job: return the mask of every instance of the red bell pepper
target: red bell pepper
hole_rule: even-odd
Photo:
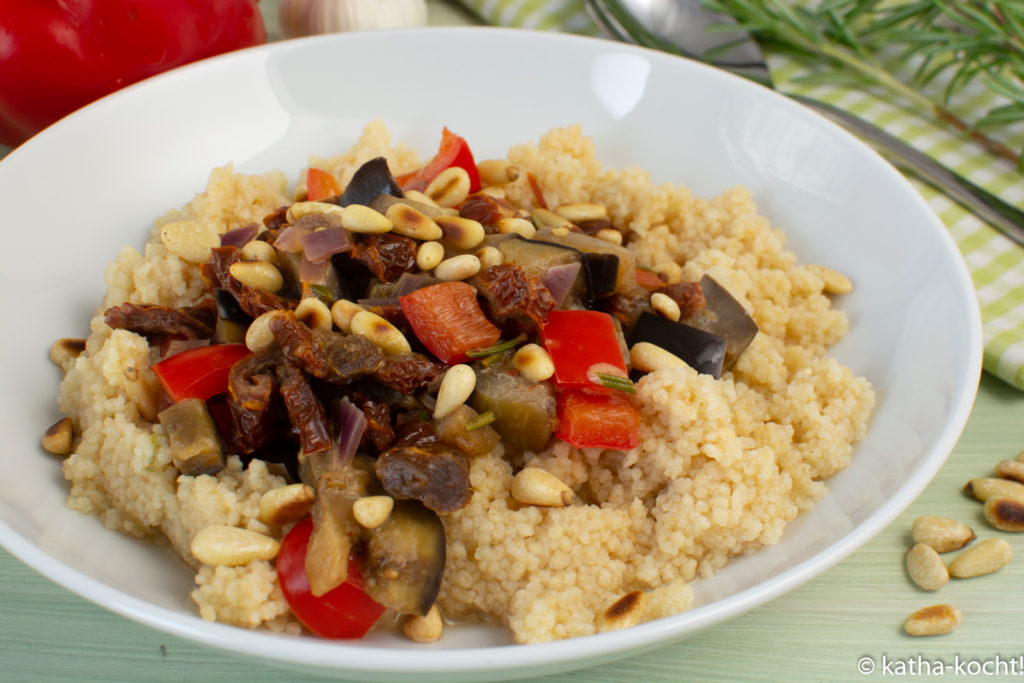
[[[655,291],[666,286],[666,281],[662,279],[659,275],[652,271],[642,268],[637,268],[635,272],[637,284],[647,290],[651,292]]]
[[[458,281],[441,283],[416,290],[400,298],[401,307],[418,340],[441,361],[447,364],[461,363],[466,360],[468,351],[493,345],[499,340],[501,332],[483,313],[476,298],[476,290],[464,282]]]
[[[628,376],[622,349],[613,319],[609,314],[600,311],[580,310],[554,310],[549,312],[541,331],[542,341],[552,360],[555,370],[553,380],[560,387],[601,392],[613,390],[603,387],[595,374],[602,373],[624,378]]]
[[[175,402],[190,398],[197,398],[207,400],[216,395],[227,391],[229,374],[232,366],[239,360],[248,356],[252,353],[244,344],[218,344],[191,349],[168,357],[151,366],[165,392]]]
[[[16,145],[62,117],[100,97],[132,83],[180,65],[228,51],[265,42],[266,32],[256,0],[4,0],[0,18],[0,144]]]
[[[639,445],[640,414],[629,398],[623,393],[594,394],[588,391],[566,390],[559,392],[557,400],[558,426],[555,437],[579,448],[599,448],[629,450]]]
[[[348,575],[345,582],[318,598],[312,594],[306,575],[305,566],[306,550],[313,527],[312,521],[307,517],[290,530],[282,542],[277,559],[277,573],[282,592],[294,615],[308,628],[319,636],[327,638],[361,638],[376,622],[386,609],[367,595],[363,589],[363,581],[358,559],[351,555],[348,564]]]
[[[331,173],[314,167],[310,167],[307,171],[307,199],[310,201],[317,201],[341,194],[341,190],[337,181]]]
[[[466,170],[470,179],[470,193],[478,191],[480,187],[479,173],[472,153],[465,139],[453,133],[446,126],[443,130],[439,151],[430,162],[417,171],[399,176],[396,180],[404,190],[424,190],[434,178],[444,170],[452,166],[457,166]]]

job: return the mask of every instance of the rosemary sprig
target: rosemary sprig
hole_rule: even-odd
[[[466,422],[464,426],[465,431],[471,432],[493,423],[495,421],[496,417],[492,410],[488,410],[478,415],[477,415]]]
[[[469,350],[466,354],[469,358],[482,358],[493,355],[498,354],[511,349],[525,341],[527,337],[525,333],[521,333],[516,337],[510,340],[498,343],[488,347],[483,347]]]
[[[931,114],[937,121],[973,138],[993,153],[1020,164],[1024,149],[1016,153],[987,133],[1024,120],[1024,4],[1019,0],[823,0],[815,5],[788,0],[702,0],[709,9],[733,16],[740,27],[752,33],[759,41],[791,56],[813,69],[802,81],[852,84],[878,87],[898,96],[918,110]],[[961,119],[949,106],[954,95],[972,82],[979,82],[1001,99],[972,122]],[[886,67],[881,56],[895,64],[914,63],[916,71],[901,79]],[[924,91],[944,77],[946,86],[933,95]],[[720,31],[735,30],[735,26],[722,25]]]
[[[602,372],[597,372],[595,375],[600,384],[607,388],[613,389],[627,393],[635,394],[637,391],[635,384],[629,378]]]

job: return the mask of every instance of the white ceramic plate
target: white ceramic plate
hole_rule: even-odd
[[[119,614],[173,634],[288,667],[383,679],[413,672],[421,680],[464,680],[532,675],[597,664],[675,639],[754,607],[808,580],[851,553],[902,511],[931,479],[956,443],[975,395],[981,360],[979,313],[967,271],[945,229],[907,182],[873,152],[821,118],[776,94],[730,75],[662,54],[591,39],[501,29],[433,29],[329,36],[256,48],[180,69],[108,97],[46,130],[0,162],[0,221],[5,239],[0,268],[5,334],[0,335],[3,387],[0,391],[0,543],[46,577]],[[735,562],[712,579],[697,583],[698,607],[686,613],[612,634],[531,646],[511,646],[502,630],[478,627],[450,628],[441,642],[423,647],[384,632],[354,644],[252,632],[200,620],[188,598],[191,574],[161,550],[104,529],[97,520],[66,510],[59,466],[38,447],[40,434],[58,417],[55,400],[58,372],[47,360],[47,348],[59,336],[82,336],[103,292],[103,269],[123,243],[141,244],[154,218],[203,190],[209,169],[230,161],[246,172],[283,168],[293,177],[311,152],[332,153],[345,149],[372,118],[383,118],[398,139],[414,145],[428,158],[445,124],[470,140],[479,158],[493,157],[556,126],[581,122],[609,168],[637,164],[650,170],[655,180],[680,183],[707,197],[737,184],[749,185],[764,213],[785,230],[800,260],[823,263],[851,276],[857,289],[840,300],[852,319],[851,333],[833,354],[872,381],[880,399],[867,437],[857,447],[852,465],[829,481],[831,493],[815,510],[792,523],[781,543]]]

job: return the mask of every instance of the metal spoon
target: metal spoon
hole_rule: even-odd
[[[738,29],[726,33],[706,32],[708,26],[735,22],[732,17],[707,10],[699,0],[586,0],[587,9],[595,23],[614,39],[677,54],[700,61],[705,61],[774,88],[768,67],[759,46],[750,34]],[[1020,245],[1024,247],[1024,212],[958,175],[906,143],[848,112],[800,95],[788,95],[851,131],[873,145],[896,165],[912,173],[945,193]],[[732,42],[733,46],[709,60],[702,58],[708,51]]]

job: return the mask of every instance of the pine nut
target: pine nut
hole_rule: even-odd
[[[937,516],[927,515],[916,518],[912,526],[912,536],[915,543],[924,543],[940,553],[961,549],[976,538],[975,532],[968,526],[954,520]]]
[[[465,403],[475,388],[476,382],[476,376],[474,371],[469,365],[457,364],[448,368],[443,377],[439,389],[433,415],[435,419],[444,418]]]
[[[257,317],[249,326],[245,335],[245,344],[252,352],[259,352],[272,348],[276,343],[269,326],[270,319],[279,315],[285,314],[285,311],[279,309],[266,312]]]
[[[130,366],[124,369],[124,387],[126,395],[135,405],[141,417],[151,422],[157,422],[160,408],[161,389],[155,374],[148,367],[140,371],[134,367]]]
[[[452,248],[459,251],[465,251],[476,248],[483,242],[486,233],[481,223],[475,220],[456,216],[440,216],[435,220],[442,230],[444,241]]]
[[[681,311],[677,302],[671,297],[661,292],[656,292],[651,295],[650,302],[654,311],[666,318],[673,321],[678,322],[681,316]]]
[[[423,271],[432,271],[444,258],[444,247],[440,242],[434,241],[428,241],[422,243],[417,250],[416,257],[416,263],[418,268]]]
[[[623,595],[614,602],[603,612],[599,616],[597,622],[597,632],[602,633],[617,630],[637,625],[641,620],[646,606],[646,594],[639,590],[634,590]]]
[[[439,173],[428,185],[424,191],[425,195],[444,208],[455,207],[462,203],[468,196],[471,184],[468,172],[459,166],[450,166]]]
[[[1024,502],[1024,484],[1005,479],[991,478],[977,478],[969,481],[964,488],[965,492],[983,502],[993,496],[1013,498]]]
[[[432,199],[419,191],[413,190],[406,190],[404,193],[406,199],[427,205],[436,210],[443,208]]]
[[[996,465],[995,470],[997,476],[1003,479],[1009,480],[1024,484],[1024,461],[1016,460],[1004,460]]]
[[[520,374],[530,380],[536,382],[544,381],[553,376],[554,372],[553,362],[546,349],[534,343],[529,343],[520,347],[513,356],[513,365]]]
[[[278,541],[264,534],[238,527],[223,525],[210,525],[198,532],[191,542],[190,549],[195,559],[204,564],[216,566],[220,565],[235,566],[244,565],[256,560],[268,561],[276,557],[280,547]]]
[[[389,355],[397,355],[411,352],[411,346],[401,331],[381,316],[366,310],[358,311],[352,318],[350,325],[351,333],[363,335]]]
[[[837,295],[846,294],[852,291],[853,287],[852,282],[844,275],[830,268],[816,264],[810,264],[805,266],[814,274],[821,278],[823,282],[823,292]]]
[[[682,359],[661,347],[648,342],[637,342],[630,350],[630,361],[633,368],[645,372],[652,372],[663,369],[689,366]]]
[[[277,250],[268,242],[260,240],[252,240],[244,245],[240,251],[240,256],[242,260],[249,261],[263,261],[275,265],[277,264]]]
[[[352,512],[356,522],[367,529],[375,529],[386,521],[394,506],[394,499],[386,495],[361,497],[353,503]]]
[[[286,212],[286,219],[288,223],[292,223],[306,215],[315,214],[333,214],[341,217],[344,225],[345,208],[332,203],[316,201],[303,201],[293,203]],[[344,226],[347,230],[349,226]]]
[[[930,546],[923,543],[917,543],[909,549],[906,555],[906,567],[911,578],[920,588],[930,591],[937,590],[949,580],[949,572],[936,550]]]
[[[310,513],[315,499],[315,490],[309,485],[298,483],[278,487],[264,493],[259,500],[259,510],[258,519],[265,524],[272,526],[283,525],[298,521]]]
[[[498,220],[495,225],[499,233],[506,234],[517,234],[528,239],[533,238],[537,230],[534,224],[527,219],[514,217],[506,217]]]
[[[315,296],[307,296],[300,301],[295,310],[295,314],[297,319],[311,329],[316,329],[331,330],[333,322],[331,311],[324,302]]]
[[[445,281],[457,281],[464,280],[477,274],[481,269],[481,262],[479,258],[472,254],[461,254],[446,259],[436,266],[434,270],[434,276]]]
[[[259,290],[273,293],[278,291],[283,287],[284,281],[282,274],[274,265],[263,261],[237,261],[230,266],[229,271],[232,276],[244,285]]]
[[[556,477],[543,469],[532,467],[526,467],[516,474],[512,481],[510,492],[513,499],[520,503],[538,506],[553,507],[564,507],[572,501],[575,492]]]
[[[407,615],[403,622],[403,633],[411,640],[422,643],[434,642],[440,638],[443,632],[443,624],[441,615],[437,605],[432,605],[426,616],[412,615]]]
[[[366,234],[380,234],[390,232],[393,227],[391,220],[379,212],[367,206],[356,204],[350,204],[344,208],[341,215],[343,228],[353,233]]]
[[[42,447],[51,454],[62,456],[70,454],[73,446],[74,426],[71,417],[64,417],[56,422],[47,429],[44,434],[41,441]]]
[[[347,334],[351,332],[351,323],[352,319],[358,312],[366,310],[360,305],[345,299],[339,299],[332,304],[331,309],[331,316],[334,323],[341,331]]]
[[[926,607],[916,611],[907,618],[904,623],[904,628],[907,634],[913,636],[929,636],[946,634],[954,630],[961,624],[961,613],[955,608],[947,604],[939,604]]]
[[[968,548],[955,558],[949,566],[950,575],[957,578],[968,578],[988,574],[996,571],[1007,565],[1012,556],[1012,550],[1010,544],[1003,539],[995,538],[990,538]]]
[[[992,497],[985,502],[984,513],[986,520],[994,527],[1000,530],[1010,532],[1024,532],[1024,502],[1010,498]]]
[[[623,235],[619,230],[612,228],[602,228],[595,233],[594,237],[603,241],[613,244],[617,246],[621,246],[623,242]]]
[[[504,201],[507,197],[504,187],[493,185],[482,186],[476,194],[483,195]]]
[[[486,270],[500,264],[505,260],[500,250],[492,246],[487,246],[478,250],[475,254],[478,258],[480,262],[480,270]]]
[[[678,263],[670,261],[661,263],[654,267],[654,272],[658,275],[668,284],[675,284],[682,281],[682,268]]]
[[[603,205],[587,202],[560,204],[553,211],[558,215],[574,224],[607,218],[607,210]]]
[[[562,228],[572,228],[572,223],[554,212],[547,209],[539,208],[535,208],[531,213],[531,218],[537,227]]]
[[[209,260],[211,248],[220,247],[220,236],[216,229],[212,226],[194,221],[178,221],[163,225],[160,230],[160,237],[163,244],[170,252],[182,259],[191,263],[204,263]]]
[[[486,185],[503,185],[510,182],[513,182],[519,178],[520,172],[518,168],[505,159],[492,159],[482,161],[477,164],[477,169],[482,183]]]
[[[441,239],[443,233],[439,225],[432,219],[413,207],[403,203],[394,203],[386,211],[385,216],[392,223],[394,232],[404,236],[424,241]]]
[[[55,364],[65,369],[78,357],[85,351],[86,345],[86,340],[73,338],[62,338],[55,341],[51,346],[49,353],[50,360]]]

